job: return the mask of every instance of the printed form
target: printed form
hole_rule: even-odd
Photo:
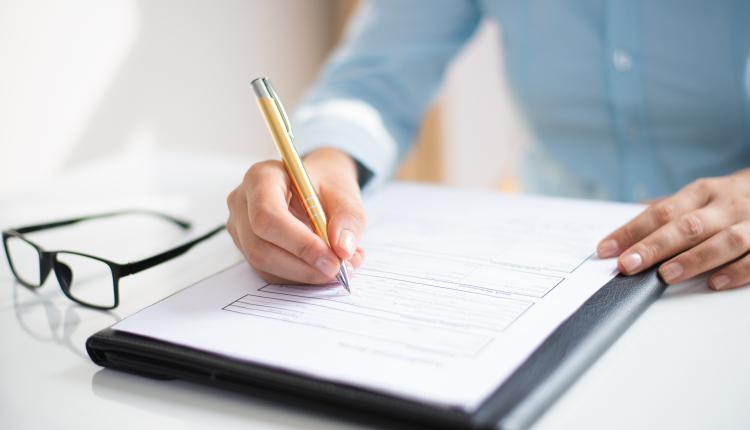
[[[486,191],[466,190],[409,184],[393,184],[366,201],[369,222],[362,245],[366,255],[364,265],[352,276],[351,296],[340,286],[272,285],[265,283],[243,261],[115,324],[114,329],[129,332],[348,385],[357,386],[431,404],[470,411],[476,409],[570,314],[617,273],[615,260],[599,260],[594,255],[595,244],[604,235],[636,215],[644,207],[637,205],[507,195]]]

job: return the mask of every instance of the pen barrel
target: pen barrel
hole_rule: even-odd
[[[296,192],[305,210],[315,232],[330,247],[327,232],[327,220],[316,192],[290,137],[285,128],[283,119],[272,99],[260,96],[257,101],[266,124]]]

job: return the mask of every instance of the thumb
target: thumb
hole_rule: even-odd
[[[316,187],[318,191],[322,206],[328,220],[327,229],[328,239],[335,254],[342,260],[350,260],[355,254],[366,223],[366,219],[358,185],[356,165],[351,157],[341,151],[330,148],[323,148],[310,153],[305,159],[306,165],[313,178],[317,179]]]
[[[321,188],[321,203],[328,218],[328,236],[332,249],[341,260],[350,260],[355,254],[366,223],[366,218],[357,183],[354,181],[350,184],[338,180],[335,185]]]

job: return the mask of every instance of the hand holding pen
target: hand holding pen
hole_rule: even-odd
[[[324,238],[318,236],[301,200],[296,195],[295,185],[282,161],[272,160],[257,163],[249,169],[240,185],[227,198],[230,214],[227,224],[228,231],[248,262],[266,281],[276,283],[302,283],[319,284],[333,281],[341,271],[340,263],[347,262],[349,271],[362,263],[363,251],[357,246],[365,224],[365,216],[360,197],[355,164],[346,154],[334,149],[319,149],[307,155],[304,162],[312,186],[317,192],[322,210],[327,217]]]

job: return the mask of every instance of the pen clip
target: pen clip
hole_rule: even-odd
[[[289,137],[293,139],[293,134],[290,122],[285,110],[282,104],[280,99],[277,94],[274,90],[270,82],[267,78],[263,78],[264,82],[269,94],[271,98],[275,104],[281,116],[285,126],[287,132]]]

